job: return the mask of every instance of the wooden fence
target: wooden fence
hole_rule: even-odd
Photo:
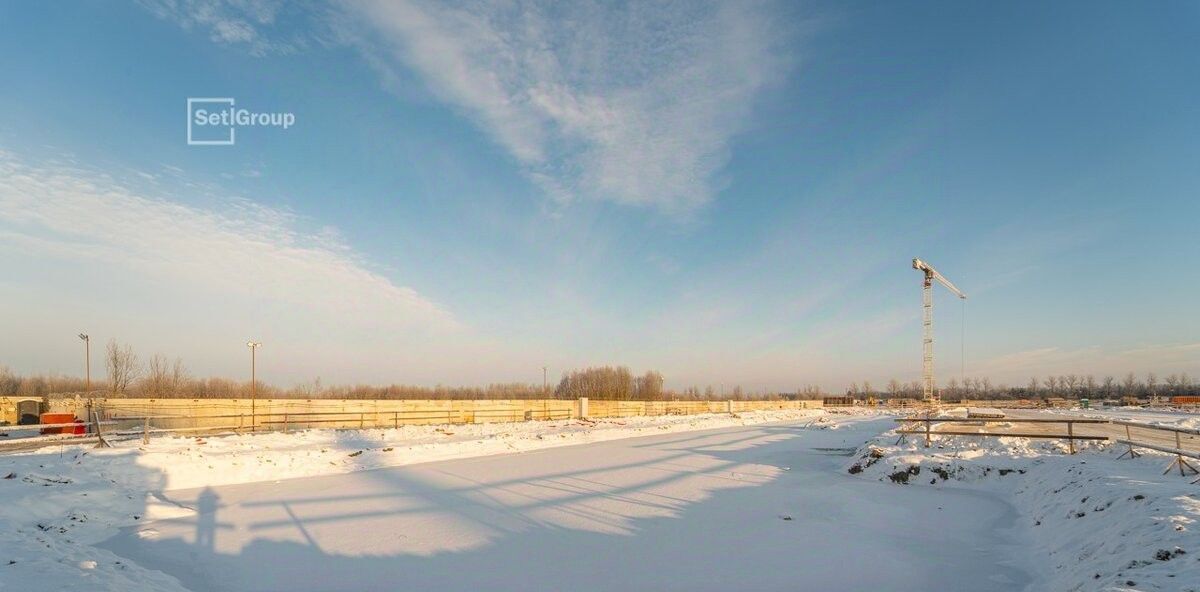
[[[821,408],[820,401],[621,401],[577,399],[463,400],[239,399],[64,398],[51,400],[48,411],[74,414],[78,417],[91,417],[91,412],[98,412],[103,419],[137,418],[150,417],[153,427],[165,429],[196,428],[276,429],[306,427],[349,428],[374,427],[396,427],[401,425],[481,423],[563,419],[671,415],[688,415],[708,413],[734,413],[747,411]]]

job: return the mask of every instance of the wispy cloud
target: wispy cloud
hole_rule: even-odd
[[[515,2],[484,0],[351,0],[302,4],[305,17],[296,6],[273,0],[141,0],[153,13],[189,29],[205,30],[216,43],[246,47],[255,54],[291,51],[316,41],[355,45],[386,80],[411,80],[414,71],[436,97],[460,109],[510,154],[529,178],[560,204],[583,198],[651,207],[670,214],[686,214],[710,201],[721,186],[720,172],[729,158],[730,142],[745,124],[757,95],[789,66],[780,49],[782,36],[769,3],[702,0],[681,3]]]
[[[374,33],[360,43],[366,50],[385,57],[385,64],[399,63],[420,72],[439,96],[465,110],[523,165],[528,175],[551,195],[564,200],[580,196],[655,207],[668,212],[685,212],[710,200],[718,183],[716,177],[728,158],[729,143],[744,123],[756,94],[786,66],[776,51],[778,34],[767,6],[753,2],[630,3],[613,6],[599,3],[379,1],[365,0],[347,4],[360,28]]]
[[[1058,347],[1044,347],[1001,355],[983,361],[974,366],[972,373],[1019,381],[1035,376],[1041,377],[1071,373],[1120,376],[1130,371],[1140,374],[1147,372],[1172,373],[1183,371],[1196,372],[1200,367],[1197,362],[1200,357],[1200,343],[1172,343],[1168,344],[1153,344],[1130,348],[1107,348],[1099,346],[1092,346],[1070,349]]]
[[[289,53],[308,45],[310,40],[314,38],[311,34],[291,33],[282,33],[276,26],[284,15],[314,8],[315,4],[307,2],[286,2],[282,0],[138,0],[139,4],[160,18],[175,22],[185,29],[206,32],[212,41],[224,44],[242,46],[255,55],[264,55],[274,53]]]
[[[368,318],[372,326],[451,330],[458,324],[448,311],[409,288],[397,285],[372,269],[329,228],[311,233],[300,231],[298,222],[290,213],[239,200],[229,200],[219,209],[204,209],[138,193],[104,175],[82,169],[28,164],[11,154],[0,152],[0,246],[25,248],[31,252],[74,261],[91,261],[123,268],[118,277],[132,275],[170,281],[174,285],[226,296],[248,296],[349,323]]]

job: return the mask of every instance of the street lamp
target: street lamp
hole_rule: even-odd
[[[246,345],[251,350],[252,366],[251,399],[252,399],[252,421],[251,428],[253,432],[256,428],[256,350],[262,345],[260,342],[248,341]]]
[[[86,385],[86,390],[89,394],[91,390],[90,381],[90,338],[88,334],[81,333],[77,336],[85,343],[85,363]]]

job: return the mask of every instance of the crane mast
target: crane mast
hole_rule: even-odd
[[[937,404],[940,400],[935,390],[933,353],[933,281],[937,281],[961,299],[966,299],[966,295],[931,266],[919,258],[913,258],[912,267],[917,270],[923,272],[923,340],[922,344],[923,360],[923,397],[926,403]]]

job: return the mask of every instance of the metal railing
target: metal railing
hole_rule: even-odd
[[[1123,420],[1111,420],[1111,424],[1124,426],[1126,437],[1114,439],[1116,443],[1127,445],[1127,449],[1119,458],[1129,457],[1134,458],[1141,456],[1134,448],[1143,448],[1175,455],[1175,459],[1163,471],[1164,475],[1177,467],[1181,476],[1200,474],[1198,470],[1184,458],[1200,459],[1200,451],[1191,451],[1183,448],[1182,435],[1200,436],[1200,429],[1168,426]],[[1159,431],[1173,434],[1174,446],[1165,446],[1148,442],[1134,440],[1130,428]],[[1200,478],[1198,478],[1193,484],[1200,483]]]
[[[897,418],[896,422],[924,424],[924,430],[897,430],[901,435],[924,434],[926,447],[930,446],[932,435],[939,435],[1013,437],[1051,439],[1067,439],[1070,455],[1076,452],[1074,444],[1075,440],[1108,440],[1108,436],[1099,436],[1075,434],[1074,424],[1094,424],[1109,423],[1109,420],[1085,418],[1076,419],[1020,418],[968,418],[928,417],[918,418]],[[931,429],[934,423],[959,423],[982,424],[1010,423],[1049,424],[1066,424],[1066,433],[1062,434],[995,432],[936,430]]]
[[[1177,468],[1182,476],[1200,474],[1199,470],[1184,458],[1200,459],[1200,450],[1189,450],[1184,447],[1182,435],[1200,436],[1200,429],[1179,427],[1115,419],[1087,418],[982,418],[938,417],[927,415],[923,417],[896,418],[897,423],[923,425],[923,429],[897,429],[902,441],[907,435],[923,435],[926,447],[930,446],[933,436],[1013,437],[1067,440],[1070,454],[1076,454],[1075,441],[1111,441],[1129,447],[1118,458],[1135,458],[1141,455],[1134,449],[1141,448],[1176,455],[1164,471],[1164,475]],[[956,423],[982,425],[993,424],[1065,424],[1066,433],[1002,432],[934,429],[934,424]],[[1079,434],[1074,431],[1075,424],[1124,426],[1125,438],[1110,435]],[[1134,438],[1133,429],[1173,435],[1174,447]],[[1191,483],[1200,483],[1199,478]]]

